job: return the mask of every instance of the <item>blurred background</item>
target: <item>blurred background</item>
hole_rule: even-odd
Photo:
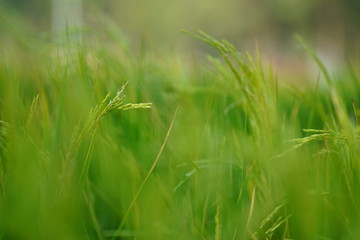
[[[105,18],[110,19],[116,23],[135,48],[144,47],[165,53],[173,54],[174,48],[180,52],[211,51],[201,43],[181,33],[182,29],[198,28],[217,38],[229,40],[242,51],[247,50],[252,51],[258,43],[262,54],[268,58],[276,69],[291,75],[302,73],[304,68],[309,69],[309,64],[292,52],[297,50],[297,44],[292,36],[294,32],[298,33],[315,49],[326,64],[328,68],[335,71],[342,68],[342,64],[359,52],[360,40],[360,1],[356,0],[227,0],[220,1],[212,0],[175,0],[171,1],[165,0],[23,0],[1,0],[3,6],[9,11],[13,11],[26,18],[29,28],[41,33],[59,30],[69,26],[81,25],[92,27],[101,26],[100,22]]]

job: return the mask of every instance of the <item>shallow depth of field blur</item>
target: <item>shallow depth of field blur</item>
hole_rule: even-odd
[[[356,0],[222,1],[208,0],[191,1],[139,0],[1,0],[0,5],[0,239],[250,239],[327,239],[357,240],[360,232],[360,2]]]

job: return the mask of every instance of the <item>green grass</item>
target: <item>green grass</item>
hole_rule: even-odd
[[[280,239],[358,239],[360,232],[359,204],[360,200],[360,145],[358,120],[360,84],[354,71],[339,77],[332,76],[315,53],[303,40],[299,40],[319,66],[326,88],[308,86],[303,90],[278,82],[271,68],[261,63],[259,54],[239,53],[230,42],[216,40],[202,32],[187,33],[217,49],[221,58],[209,57],[212,64],[209,69],[198,64],[190,67],[188,62],[176,55],[169,59],[150,53],[135,51],[113,25],[105,25],[102,32],[96,33],[89,30],[83,33],[81,44],[68,32],[62,41],[55,43],[45,38],[32,38],[16,25],[9,24],[9,19],[0,18],[0,27],[3,32],[0,48],[0,239]]]

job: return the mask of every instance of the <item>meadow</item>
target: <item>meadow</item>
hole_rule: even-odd
[[[1,18],[0,73],[0,239],[278,239],[358,239],[360,234],[360,170],[359,107],[360,82],[352,65],[341,75],[331,74],[310,46],[297,35],[297,41],[318,66],[320,76],[302,89],[279,81],[271,67],[262,63],[259,53],[239,52],[230,42],[217,40],[198,30],[185,33],[184,37],[197,39],[217,51],[219,55],[209,56],[208,64],[171,55],[162,57],[146,50],[135,50],[115,26],[108,24],[99,31],[68,31],[55,40],[50,36],[32,36],[13,19]]]

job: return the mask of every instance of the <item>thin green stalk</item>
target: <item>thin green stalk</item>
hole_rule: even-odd
[[[98,238],[99,240],[103,240],[104,239],[102,235],[100,226],[95,214],[93,207],[92,207],[90,202],[84,190],[83,195],[84,199],[88,207],[89,213],[93,224]]]
[[[95,140],[96,132],[97,134],[97,129],[99,124],[96,124],[93,133],[89,147],[87,151],[86,157],[84,163],[81,173],[80,180],[80,189],[84,189],[83,188],[87,179],[90,166],[91,160],[91,155]]]
[[[160,149],[151,167],[143,181],[135,195],[132,201],[124,215],[124,216],[113,236],[117,236],[121,231],[123,228],[132,209],[134,205],[142,190],[156,166],[159,160],[161,155],[170,135],[178,110],[178,107],[177,107],[170,125],[167,132],[166,136]],[[114,239],[114,238],[115,237],[111,238]]]

